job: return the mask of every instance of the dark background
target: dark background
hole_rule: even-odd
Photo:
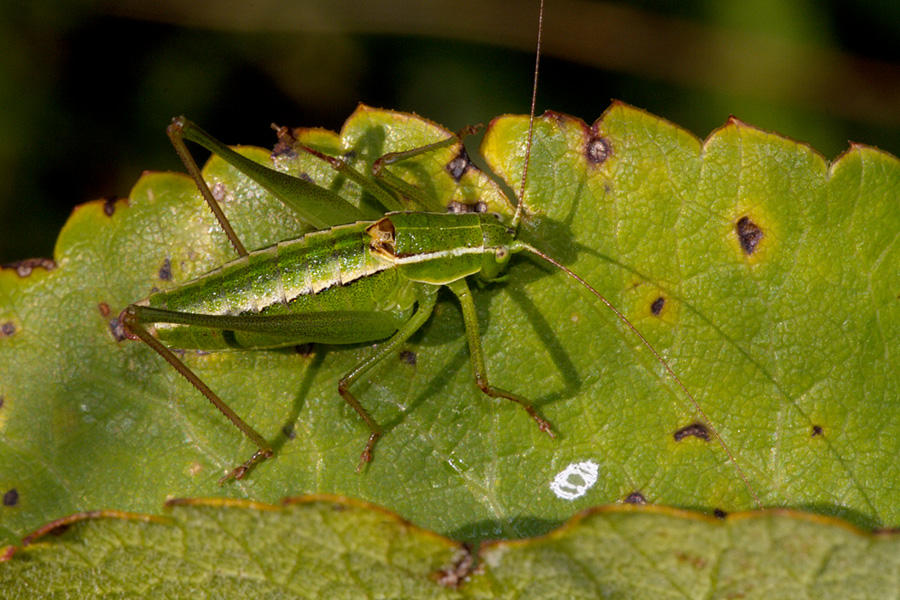
[[[338,128],[359,102],[418,113],[454,130],[504,114],[529,111],[537,20],[537,1],[486,0],[428,1],[372,0],[176,2],[8,0],[0,5],[0,262],[51,255],[57,233],[75,204],[102,197],[126,196],[143,170],[183,170],[163,131],[173,115],[185,114],[225,142],[271,146],[275,140],[269,124]],[[615,97],[658,114],[704,137],[732,114],[752,124],[809,142],[831,160],[846,148],[848,140],[868,143],[900,155],[900,4],[895,0],[816,2],[811,0],[607,2],[548,0],[537,110],[552,109],[594,121]]]

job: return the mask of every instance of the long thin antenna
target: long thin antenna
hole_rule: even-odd
[[[761,501],[753,488],[750,484],[748,478],[730,450],[699,404],[667,362],[655,349],[638,329],[608,300],[599,292],[578,275],[549,256],[537,249],[523,242],[519,241],[521,248],[541,258],[557,268],[581,284],[609,308],[640,340],[643,344],[655,357],[690,400],[694,407],[723,449],[759,508],[763,508]]]
[[[517,229],[522,216],[524,205],[524,195],[525,193],[532,145],[538,83],[539,67],[540,62],[543,21],[544,2],[541,0],[539,9],[538,28],[532,96],[530,110],[528,133],[524,165],[519,192],[517,195],[518,201],[512,224],[513,229]]]

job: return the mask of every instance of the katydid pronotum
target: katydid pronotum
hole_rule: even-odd
[[[380,219],[366,220],[360,210],[332,191],[253,162],[224,145],[183,117],[175,119],[168,129],[172,143],[239,257],[191,282],[157,293],[125,308],[119,319],[129,337],[145,342],[202,393],[257,447],[253,455],[219,480],[242,479],[251,468],[274,453],[269,442],[239,416],[169,349],[266,349],[316,342],[335,344],[379,342],[367,357],[337,382],[338,394],[356,411],[370,431],[357,470],[372,460],[374,447],[384,431],[351,390],[352,385],[389,356],[395,355],[406,341],[430,319],[440,287],[448,287],[460,302],[475,383],[486,395],[518,402],[542,431],[553,437],[552,427],[526,399],[489,383],[473,297],[466,279],[476,277],[488,282],[498,279],[515,253],[528,252],[565,273],[605,304],[650,351],[693,404],[755,499],[756,493],[715,428],[669,365],[619,310],[586,281],[547,254],[517,238],[519,223],[528,216],[524,198],[532,141],[543,7],[541,3],[534,83],[524,166],[514,214],[448,211],[390,174],[389,166],[457,143],[470,129],[436,143],[383,156],[374,163],[371,178],[339,159],[302,147],[365,190],[387,210]],[[186,146],[189,140],[216,154],[271,193],[318,231],[248,253],[232,228]]]

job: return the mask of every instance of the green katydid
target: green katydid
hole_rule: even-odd
[[[241,479],[251,468],[274,453],[268,441],[244,421],[169,349],[266,349],[316,342],[342,345],[385,340],[337,383],[338,392],[367,425],[370,435],[361,454],[357,471],[370,461],[383,429],[350,390],[354,383],[400,348],[430,318],[440,287],[448,287],[460,302],[475,382],[486,395],[510,400],[521,405],[542,431],[553,437],[552,425],[538,414],[527,399],[489,384],[473,298],[466,279],[474,276],[488,282],[498,279],[515,253],[526,252],[538,257],[567,274],[609,307],[654,355],[690,400],[729,457],[752,496],[757,498],[739,465],[697,403],[667,363],[618,309],[583,279],[545,253],[517,238],[518,224],[527,217],[524,199],[532,140],[537,74],[536,60],[533,97],[521,187],[513,215],[473,212],[459,214],[433,203],[390,173],[390,165],[455,144],[471,129],[430,145],[383,156],[374,163],[372,179],[337,158],[326,156],[310,148],[299,148],[321,159],[377,199],[387,211],[380,219],[366,220],[360,210],[330,190],[258,164],[235,152],[184,118],[175,119],[167,130],[174,146],[239,257],[197,279],[126,307],[119,318],[130,338],[144,341],[192,384],[257,447],[253,455],[219,480]],[[193,141],[219,156],[266,189],[319,231],[250,252],[240,242],[184,143]],[[540,57],[540,33],[536,52]]]

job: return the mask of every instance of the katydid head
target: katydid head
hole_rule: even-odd
[[[399,268],[408,280],[441,285],[477,274],[486,280],[496,279],[509,263],[512,246],[515,242],[515,230],[502,223],[498,215],[486,213],[472,213],[460,215],[448,213],[396,212],[387,214],[367,228],[369,250],[375,255]]]
[[[508,265],[513,251],[513,247],[516,242],[516,230],[503,224],[498,214],[480,214],[483,244],[482,251],[481,269],[479,275],[485,280],[489,281],[497,279]]]

